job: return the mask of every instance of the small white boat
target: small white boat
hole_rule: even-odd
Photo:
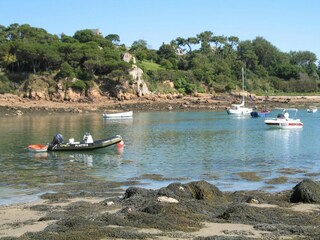
[[[295,118],[296,115],[298,111],[299,110],[294,108],[291,108],[287,109],[283,109],[282,113],[278,114],[276,118],[268,118],[264,120],[265,124],[272,128],[282,128],[286,129],[297,128],[301,128],[303,127],[303,123],[300,120],[300,119]],[[291,119],[289,113],[290,112],[292,112],[294,115]]]
[[[244,89],[244,70],[242,67],[242,100],[241,104],[232,104],[231,107],[227,108],[226,110],[229,115],[250,115],[253,110],[253,108],[249,108],[245,106]]]
[[[111,113],[103,113],[103,118],[111,118],[115,119],[124,118],[132,118],[133,116],[133,111],[127,111],[127,112]]]
[[[308,113],[314,113],[318,111],[316,110],[318,110],[316,106],[310,106],[307,110]]]
[[[230,108],[226,108],[228,109],[226,110],[229,115],[250,115],[253,110],[252,108],[245,107],[244,99],[241,104],[232,104]]]

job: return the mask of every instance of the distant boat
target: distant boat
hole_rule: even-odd
[[[226,110],[229,115],[250,115],[253,110],[252,108],[249,108],[245,106],[244,88],[244,70],[242,67],[242,100],[241,104],[232,104],[231,107],[227,108]]]
[[[268,118],[264,120],[265,124],[272,128],[283,128],[287,129],[296,128],[301,128],[303,127],[303,123],[300,120],[300,119],[295,118],[298,111],[298,109],[293,108],[289,108],[287,109],[283,109],[282,113],[278,114],[276,118]],[[291,118],[290,119],[289,111],[294,113],[294,116]]]
[[[318,112],[316,111],[318,110],[316,106],[310,106],[307,110],[307,112],[312,113]]]
[[[132,118],[133,116],[133,111],[127,111],[127,112],[111,113],[103,113],[103,118],[111,118],[115,119],[124,118]]]
[[[270,113],[272,111],[266,110],[262,110],[264,111],[254,111],[250,113],[251,117],[255,118],[260,117],[267,117]]]
[[[272,111],[268,110],[267,109],[266,104],[268,96],[267,98],[267,94],[266,93],[264,104],[264,109],[261,111],[257,111],[257,109],[254,109],[256,110],[250,113],[252,115],[250,116],[254,118],[261,117],[267,117],[270,113]]]

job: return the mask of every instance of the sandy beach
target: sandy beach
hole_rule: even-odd
[[[78,201],[85,202],[90,204],[97,203],[104,200],[99,198],[82,198],[80,199],[74,199],[61,203],[53,203],[42,201],[26,204],[21,204],[5,206],[0,206],[0,237],[19,237],[28,232],[34,232],[43,231],[46,227],[55,222],[54,220],[50,221],[39,221],[40,218],[45,216],[44,212],[35,211],[31,209],[33,206],[46,204],[52,207],[60,208],[68,206],[68,204],[74,203]],[[255,230],[252,225],[243,224],[221,223],[217,223],[203,222],[203,228],[197,231],[190,233],[178,233],[181,235],[180,239],[191,239],[195,237],[224,236],[237,236],[239,232],[250,235],[252,237],[261,238],[266,231]],[[291,207],[292,211],[302,211],[306,212],[315,211],[320,211],[320,205],[310,205],[301,204]],[[135,229],[138,231],[158,235],[167,235],[171,234],[170,232],[166,233],[160,230],[152,229]],[[266,204],[262,206],[256,206],[265,208],[276,207],[278,206]],[[161,239],[179,239],[179,238],[167,236]],[[121,209],[113,209],[108,211],[111,213]]]
[[[0,238],[7,239],[141,239],[290,239],[316,239],[317,231],[316,226],[319,220],[320,204],[300,203],[291,203],[287,201],[289,191],[274,194],[270,194],[257,191],[242,191],[231,193],[223,193],[213,186],[205,182],[193,182],[186,184],[170,185],[166,188],[152,192],[151,190],[132,187],[116,197],[107,196],[67,197],[60,193],[53,194],[35,202],[0,206]],[[201,191],[201,196],[188,196],[188,191]],[[173,195],[172,191],[176,193],[175,198],[154,195],[154,193],[161,194]]]

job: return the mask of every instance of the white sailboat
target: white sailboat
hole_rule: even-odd
[[[229,115],[250,115],[253,110],[252,108],[249,108],[245,106],[244,88],[244,70],[242,67],[242,100],[241,104],[232,104],[231,107],[227,108],[226,110]]]

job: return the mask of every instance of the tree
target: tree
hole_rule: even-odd
[[[72,67],[66,62],[64,62],[63,64],[62,62],[60,69],[59,76],[63,78],[74,78],[75,76],[75,74]]]
[[[148,55],[147,50],[147,42],[144,40],[136,40],[138,41],[134,41],[132,45],[131,44],[130,52],[134,54],[135,54],[136,58],[140,60],[146,59]]]
[[[293,65],[301,66],[309,75],[314,76],[319,79],[319,75],[317,73],[317,69],[316,62],[317,58],[315,54],[309,51],[299,51],[297,52],[290,52],[290,63],[295,64]]]
[[[157,54],[158,54],[160,58],[164,58],[169,59],[174,58],[176,57],[176,53],[174,48],[171,45],[167,44],[162,44],[157,52]]]
[[[237,46],[239,42],[239,38],[235,36],[231,36],[227,38],[229,43],[230,43],[231,48],[233,49]]]
[[[262,37],[258,37],[252,41],[252,48],[256,55],[258,59],[258,63],[270,71],[275,68],[276,65],[282,63],[280,53],[278,49]]]
[[[258,58],[254,50],[252,43],[249,40],[245,41],[239,42],[238,49],[239,60],[243,61],[247,69],[249,69],[254,70],[258,64]]]
[[[190,52],[192,51],[191,44],[198,44],[200,40],[195,37],[190,37],[186,39],[182,38],[183,37],[179,37],[175,39],[175,44],[176,42],[177,47],[182,47],[180,46],[185,47],[187,45],[189,49],[189,53]]]
[[[41,56],[43,51],[43,47],[41,44],[37,43],[21,43],[17,51],[17,59],[21,62],[23,62],[25,67],[30,68],[31,68],[33,73],[36,73],[39,69],[41,62]]]
[[[86,29],[84,30],[82,30],[76,31],[73,37],[73,38],[77,40],[81,43],[85,43],[88,42],[93,41],[95,40],[95,36],[92,30]]]
[[[147,48],[147,42],[145,40],[139,39],[141,40],[134,41],[131,46],[130,50],[132,51],[141,50],[146,50]]]
[[[88,42],[81,45],[82,58],[81,59],[81,65],[85,70],[89,71],[92,76],[99,68],[100,68],[102,60],[102,52],[97,43],[95,42]]]
[[[120,39],[119,35],[115,34],[110,34],[106,36],[105,39],[106,39],[113,43],[114,44],[118,44],[120,43]]]
[[[206,31],[204,32],[203,32],[197,35],[197,39],[198,37],[200,44],[201,42],[201,46],[200,50],[204,53],[208,53],[211,52],[211,48],[210,43],[212,41],[213,33],[210,31]]]

